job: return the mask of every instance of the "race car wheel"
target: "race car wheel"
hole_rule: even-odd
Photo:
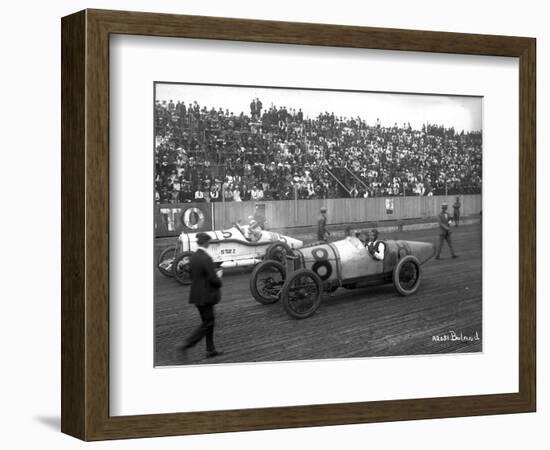
[[[319,307],[321,301],[322,287],[322,282],[318,275],[307,269],[300,269],[295,272],[288,278],[283,287],[281,294],[281,298],[284,310],[292,317],[298,319],[303,319],[309,317],[314,314]]]
[[[184,252],[175,259],[172,265],[172,269],[174,278],[180,283],[184,285],[187,285],[191,284],[190,271],[190,260],[193,253],[191,252]]]
[[[284,264],[286,263],[286,255],[290,253],[290,248],[286,243],[282,242],[275,242],[268,247],[266,251],[266,260],[274,260]]]
[[[176,250],[176,246],[170,246],[162,251],[159,255],[157,261],[157,266],[160,272],[164,275],[168,277],[173,277],[172,266],[174,259]]]
[[[264,261],[255,267],[250,278],[250,289],[253,296],[259,303],[266,304],[270,304],[278,302],[281,290],[285,281],[286,275],[285,267],[279,261]]]
[[[408,255],[399,260],[393,271],[393,282],[396,289],[401,295],[406,296],[410,295],[416,292],[419,288],[422,276],[421,271],[421,266],[419,261],[414,255]]]

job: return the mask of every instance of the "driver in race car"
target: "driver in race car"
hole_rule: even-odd
[[[249,227],[249,233],[248,238],[250,242],[256,242],[260,240],[262,232],[262,230],[260,226],[257,221],[253,220],[251,220]]]
[[[385,244],[381,241],[378,240],[378,229],[373,229],[368,232],[368,240],[366,246],[370,255],[373,259],[381,261],[384,259],[385,249]]]

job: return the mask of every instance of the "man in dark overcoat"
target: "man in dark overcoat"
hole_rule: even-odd
[[[221,355],[223,352],[216,350],[213,339],[215,318],[214,306],[221,300],[221,290],[222,283],[220,277],[222,272],[216,273],[216,269],[212,259],[207,250],[209,243],[212,238],[206,233],[197,233],[197,239],[198,249],[192,256],[189,264],[190,268],[191,284],[189,299],[189,303],[194,304],[198,309],[202,322],[188,338],[182,348],[185,351],[194,346],[204,338],[206,339],[206,357],[210,358]]]

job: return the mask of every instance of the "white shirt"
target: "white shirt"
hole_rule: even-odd
[[[373,244],[376,245],[378,242],[378,251],[374,252],[373,257],[378,260],[382,261],[384,258],[385,248],[385,244],[381,242],[377,241]]]
[[[375,247],[378,243],[378,250],[371,254],[372,255],[374,259],[381,261],[384,259],[385,249],[385,244],[379,241],[375,241],[373,242],[369,242],[367,245],[370,250],[370,247]]]

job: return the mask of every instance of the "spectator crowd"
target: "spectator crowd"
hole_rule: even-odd
[[[455,194],[481,193],[482,155],[482,132],[458,132],[454,129],[430,124],[414,129],[407,123],[390,127],[382,126],[379,120],[369,124],[362,117],[340,117],[328,111],[313,118],[306,117],[301,109],[272,106],[264,108],[260,99],[252,99],[249,112],[235,112],[221,108],[207,108],[195,102],[189,103],[157,100],[155,106],[155,194],[157,203],[175,203],[193,201],[245,201],[356,197]]]

